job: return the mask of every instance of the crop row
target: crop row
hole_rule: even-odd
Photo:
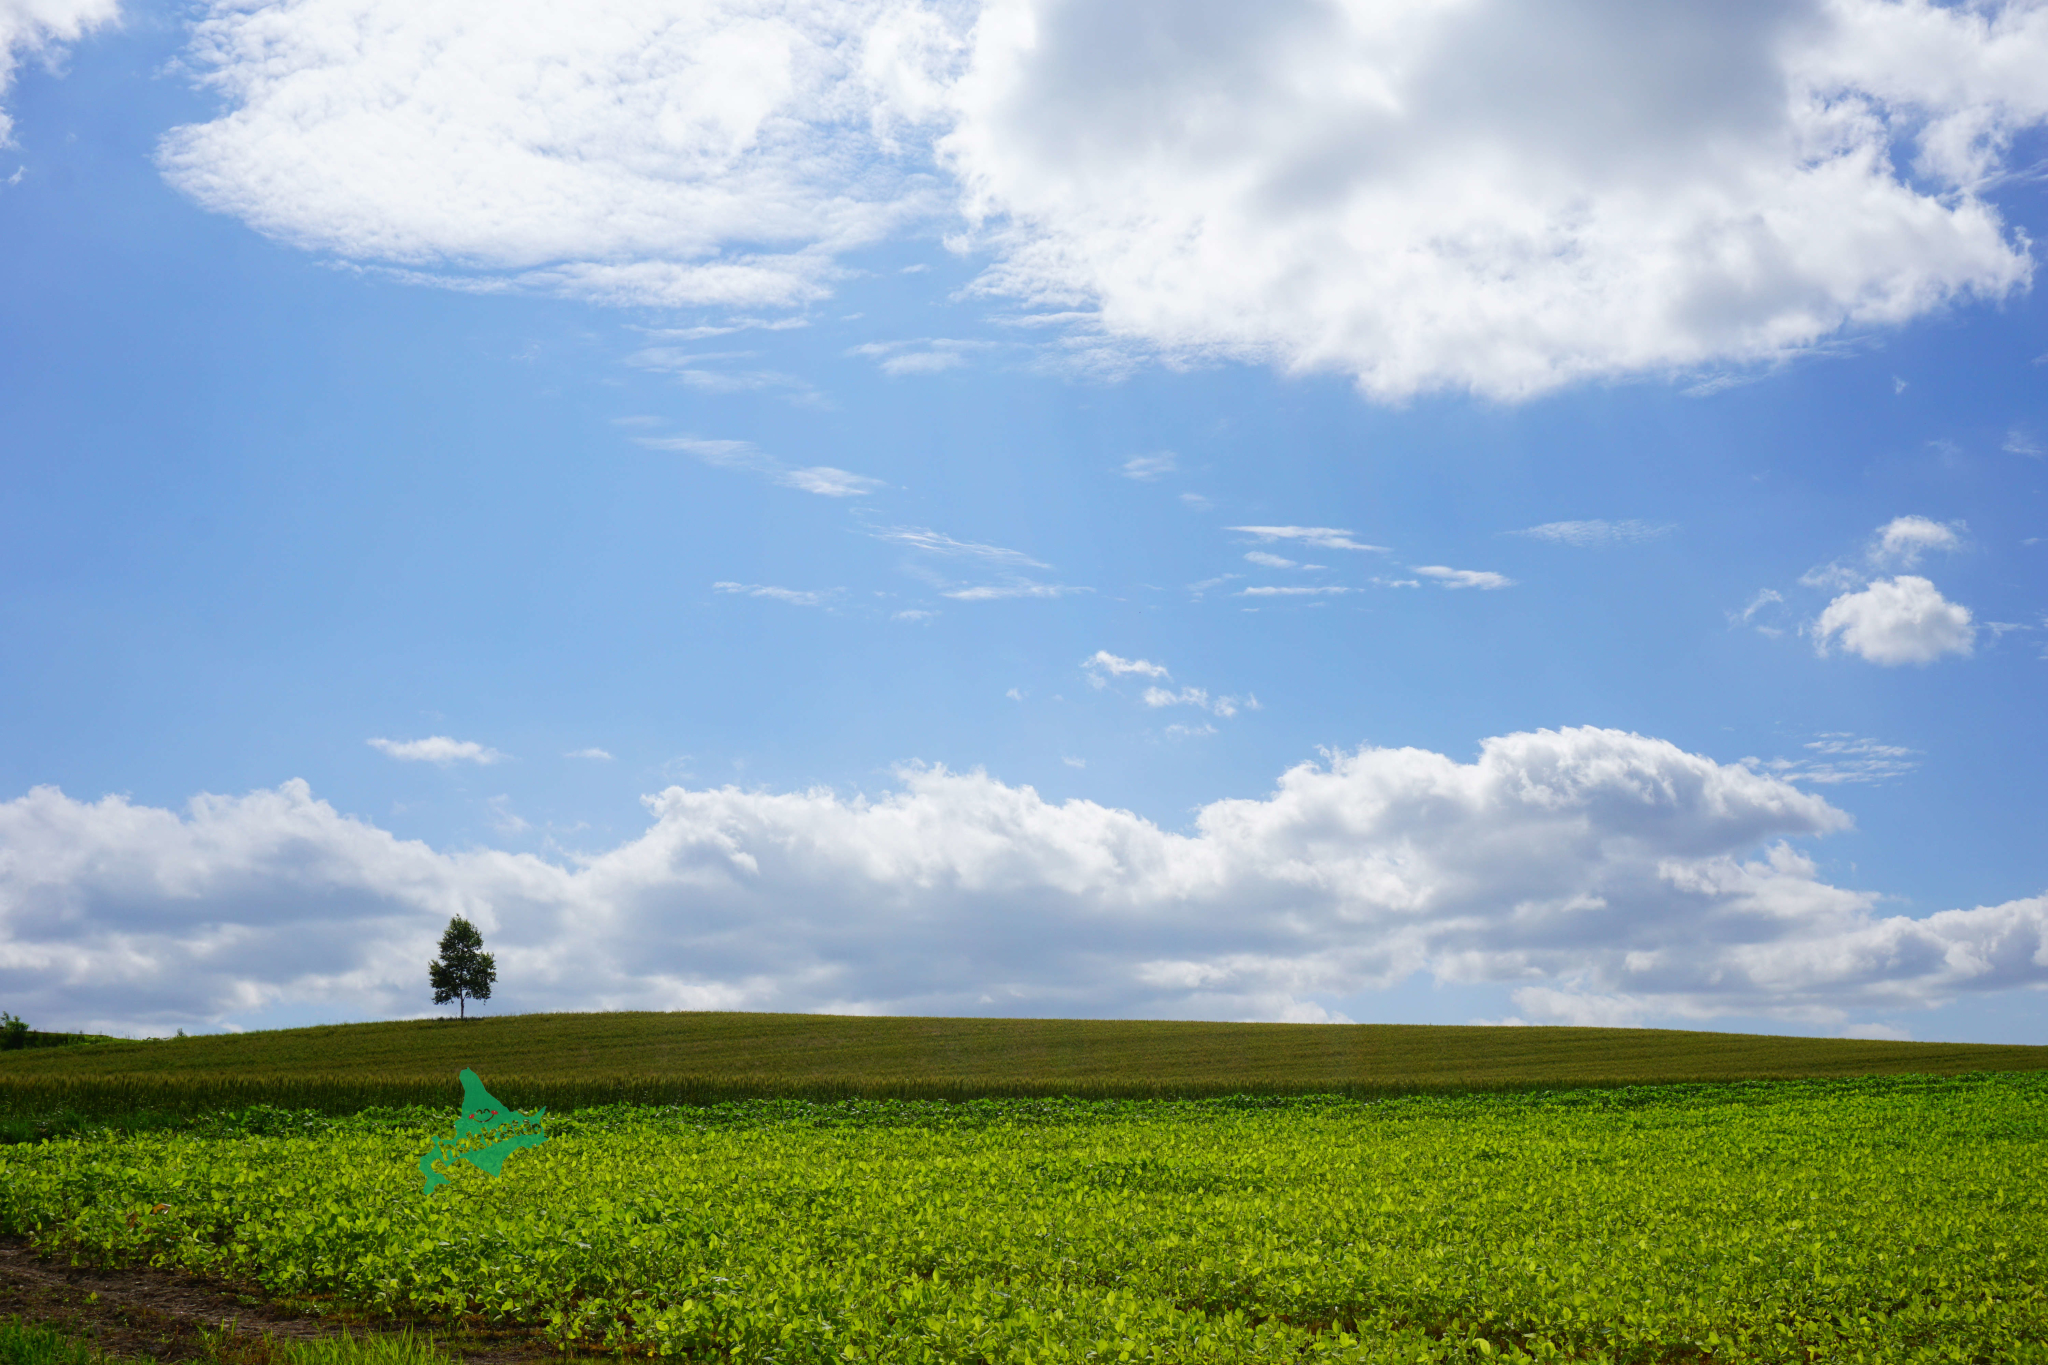
[[[429,1199],[418,1193],[427,1126],[313,1123],[303,1135],[105,1137],[0,1149],[0,1229],[90,1258],[153,1264],[262,1283],[274,1296],[338,1298],[417,1320],[472,1318],[531,1326],[563,1345],[744,1362],[1418,1361],[1516,1358],[1618,1361],[2048,1361],[2048,1202],[2034,1177],[2048,1142],[2048,1085],[2031,1076],[1919,1087],[1799,1089],[1775,1102],[1699,1090],[1627,1104],[1482,1100],[1394,1104],[1128,1105],[1091,1120],[1041,1109],[1031,1122],[896,1123],[700,1122],[626,1112],[564,1123],[545,1146],[514,1155],[497,1181],[465,1168]]]

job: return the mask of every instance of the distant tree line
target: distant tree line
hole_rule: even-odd
[[[90,1035],[42,1032],[31,1029],[20,1017],[8,1012],[0,1011],[0,1051],[75,1045],[93,1040]]]

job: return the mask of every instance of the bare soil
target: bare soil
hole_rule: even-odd
[[[63,1251],[46,1255],[22,1238],[0,1238],[0,1318],[15,1317],[56,1328],[112,1356],[178,1365],[188,1362],[217,1362],[221,1365],[272,1365],[269,1341],[307,1340],[349,1332],[359,1337],[408,1325],[391,1319],[375,1319],[319,1299],[294,1302],[269,1299],[260,1287],[157,1270],[74,1265]],[[530,1365],[543,1360],[560,1361],[560,1354],[536,1333],[470,1323],[455,1324],[411,1323],[468,1365]]]

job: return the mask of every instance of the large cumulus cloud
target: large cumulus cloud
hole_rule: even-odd
[[[304,245],[486,288],[520,283],[620,302],[795,305],[827,291],[843,252],[909,228],[955,230],[991,255],[984,290],[1089,316],[1091,363],[1216,355],[1349,374],[1381,398],[1445,388],[1516,398],[1577,379],[1772,360],[1848,328],[1894,324],[1961,297],[2000,297],[2031,280],[2032,256],[1988,195],[2014,136],[2048,116],[2048,4],[2040,0],[1773,0],[1656,8],[1619,0],[1270,0],[619,0],[576,8],[528,0],[216,0],[199,30],[198,56],[231,106],[219,119],[174,131],[161,152],[168,175],[202,202]]]
[[[444,854],[337,813],[297,781],[239,798],[201,797],[181,813],[39,789],[0,807],[0,989],[30,1017],[73,1025],[169,1028],[286,1001],[323,1002],[366,1013],[413,1013],[434,937],[452,912],[477,919],[499,955],[508,998],[527,1008],[743,1008],[1307,1019],[1329,1017],[1323,1002],[1428,973],[1444,981],[1510,983],[1523,1013],[1543,1019],[1706,1019],[1727,1013],[1826,1023],[1855,1010],[1937,1004],[1964,992],[2048,984],[2048,899],[1911,919],[1875,915],[1872,895],[1827,885],[1790,842],[1845,828],[1844,813],[1788,783],[1629,733],[1578,728],[1490,739],[1473,763],[1414,749],[1367,749],[1292,768],[1266,797],[1214,802],[1182,833],[1086,800],[1055,804],[984,774],[911,767],[881,796],[672,788],[648,798],[650,828],[624,845],[563,864],[491,850]]]

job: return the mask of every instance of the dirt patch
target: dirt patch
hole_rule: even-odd
[[[209,1361],[230,1365],[271,1365],[263,1339],[305,1340],[350,1333],[359,1336],[402,1326],[391,1319],[375,1320],[331,1304],[278,1302],[267,1298],[259,1287],[211,1280],[166,1271],[72,1266],[64,1254],[44,1258],[22,1238],[0,1238],[0,1318],[14,1316],[53,1327],[92,1343],[96,1349],[125,1358],[150,1358],[167,1365]],[[436,1324],[414,1324],[469,1365],[524,1365],[562,1357],[534,1332],[474,1326],[455,1333]]]

